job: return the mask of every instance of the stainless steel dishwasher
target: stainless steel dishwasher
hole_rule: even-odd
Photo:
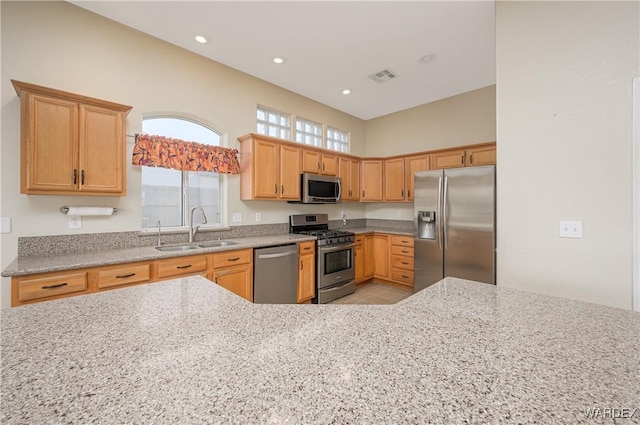
[[[254,303],[275,304],[295,304],[297,300],[298,262],[298,246],[296,244],[254,249],[254,276],[253,297]]]

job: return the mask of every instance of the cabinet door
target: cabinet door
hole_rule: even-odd
[[[311,150],[303,149],[303,172],[307,172],[316,174],[320,174],[322,168],[321,157],[321,153],[317,151]]]
[[[248,265],[242,265],[217,269],[213,271],[214,282],[226,289],[244,298],[249,301],[253,302],[252,265]]]
[[[465,166],[465,150],[454,149],[454,150],[445,151],[431,154],[431,161],[432,169],[457,168]]]
[[[383,160],[361,160],[361,185],[362,189],[361,194],[361,201],[383,201],[383,186],[382,182],[383,176]]]
[[[301,149],[284,145],[280,146],[280,199],[295,200],[300,200],[300,188],[301,180],[300,176],[301,172]]]
[[[406,191],[406,198],[410,201],[414,199],[414,173],[421,171],[426,171],[430,169],[429,164],[430,166],[429,155],[421,155],[423,156],[409,157],[405,158],[406,184],[405,183]]]
[[[258,199],[277,199],[279,191],[279,144],[261,140],[254,140],[253,153],[254,157],[253,161],[254,173],[253,185],[254,189],[254,197]]]
[[[349,199],[351,200],[358,201],[360,198],[360,161],[352,159],[350,161],[350,187],[349,191],[350,195]]]
[[[373,235],[366,235],[364,242],[364,279],[372,278],[374,275],[374,239]]]
[[[405,192],[404,185],[406,177],[405,178],[404,163],[404,158],[397,158],[393,159],[385,160],[384,181],[384,197],[386,201],[403,201],[405,198]]]
[[[467,166],[472,166],[491,165],[496,164],[496,146],[490,146],[488,147],[481,147],[468,149],[466,152],[467,156]]]
[[[330,175],[335,176],[337,175],[338,161],[338,156],[336,155],[323,153],[321,158],[322,166],[321,173],[325,175]]]
[[[157,274],[158,278],[163,278],[185,276],[204,273],[207,269],[207,255],[202,255],[200,256],[190,256],[170,258],[165,260],[158,260],[157,265],[158,269]]]
[[[297,301],[298,303],[306,301],[313,298],[315,295],[315,255],[301,255],[299,259],[298,286],[297,291]]]
[[[355,265],[354,263],[355,271],[355,280],[357,284],[365,279],[365,254],[364,237],[361,237],[360,241],[356,237],[356,244],[354,249],[355,257]]]
[[[374,274],[375,277],[387,280],[389,277],[389,237],[386,235],[374,235],[373,240]]]
[[[125,175],[124,160],[125,132],[124,113],[94,106],[80,105],[79,164],[80,162],[79,190],[97,193],[125,194]]]
[[[56,98],[32,94],[27,94],[27,102],[22,102],[21,121],[23,139],[21,145],[21,193],[73,192],[77,190],[79,180],[78,159],[78,108],[77,103]]]

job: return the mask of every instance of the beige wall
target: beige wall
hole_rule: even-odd
[[[497,2],[497,105],[498,175],[497,209],[498,285],[631,309],[632,275],[632,162],[632,78],[640,75],[639,2]],[[559,239],[560,220],[582,220],[584,231],[584,239]]]
[[[364,154],[364,121],[280,88],[98,16],[65,2],[1,2],[1,27],[2,55],[1,82],[2,96],[1,183],[2,217],[12,217],[12,233],[2,235],[2,270],[16,257],[18,236],[128,231],[139,231],[141,224],[140,167],[127,166],[128,195],[124,198],[49,196],[28,196],[19,194],[19,100],[11,84],[10,78],[134,106],[127,119],[127,133],[132,134],[141,130],[142,116],[154,113],[179,112],[209,124],[224,134],[229,147],[238,147],[237,137],[255,130],[255,104],[262,104],[309,118],[351,132],[352,153]],[[289,214],[317,211],[330,213],[330,219],[340,219],[340,211],[346,211],[348,219],[365,217],[365,205],[344,203],[339,206],[292,205],[281,202],[246,202],[239,199],[239,176],[226,176],[229,216],[236,211],[242,213],[244,224],[255,224],[255,212],[262,212],[262,223],[286,223]],[[58,212],[61,205],[116,206],[120,212],[109,218],[85,217],[82,229],[69,230],[66,216]],[[9,279],[3,278],[0,294],[0,304],[7,307],[9,300]],[[127,156],[131,154],[132,142],[129,138]]]
[[[491,141],[496,141],[495,96],[497,87],[493,85],[370,120],[366,122],[366,156],[381,156],[396,155]]]

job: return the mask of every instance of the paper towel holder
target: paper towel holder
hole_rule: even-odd
[[[66,215],[69,211],[69,207],[67,206],[63,206],[61,207],[60,208],[60,212]],[[118,211],[115,207],[111,209],[113,209],[113,213],[116,213]]]

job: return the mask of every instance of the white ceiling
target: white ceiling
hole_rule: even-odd
[[[495,1],[476,0],[472,1],[237,1],[70,1],[81,7],[279,86],[365,120],[391,113],[490,85],[495,84]],[[375,83],[368,76],[385,69],[393,71],[398,77],[384,83]],[[437,59],[425,64],[419,62],[419,58],[434,53]],[[193,39],[199,33],[211,40],[206,44],[199,44]],[[272,63],[273,56],[284,56],[287,60],[282,66]],[[353,92],[349,95],[341,94],[346,87]]]

